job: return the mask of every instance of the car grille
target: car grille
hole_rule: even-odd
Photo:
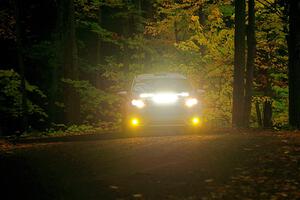
[[[147,120],[147,121],[155,123],[174,122],[182,122],[185,118],[186,120],[186,108],[185,108],[182,106],[177,104],[175,105],[154,105],[146,106],[148,107],[144,110],[143,115]]]

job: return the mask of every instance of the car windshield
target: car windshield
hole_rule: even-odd
[[[162,91],[179,92],[187,92],[191,90],[191,86],[187,80],[186,79],[172,78],[156,78],[154,79],[147,79],[136,81],[133,86],[133,93],[138,93],[136,94],[145,93],[158,92]]]

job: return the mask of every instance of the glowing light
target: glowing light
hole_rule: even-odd
[[[138,126],[140,122],[138,118],[132,118],[131,121],[131,125],[134,126]]]
[[[153,97],[154,94],[150,93],[142,93],[138,96],[140,96],[140,98],[144,98]]]
[[[176,94],[172,93],[157,93],[159,94],[155,94],[153,97],[153,101],[158,104],[169,104],[174,103],[178,100],[178,96]]]
[[[201,123],[201,121],[199,117],[193,117],[192,120],[192,124],[195,125],[200,125]]]
[[[138,107],[136,108],[140,108],[140,109],[144,107],[145,107],[145,103],[141,100],[137,99],[139,100],[133,99],[131,102],[132,105]]]
[[[178,93],[178,96],[188,97],[189,95],[189,93],[187,92],[180,92],[182,93]]]
[[[185,101],[185,105],[188,107],[192,107],[196,105],[197,103],[198,105],[198,100],[195,98],[190,98]]]

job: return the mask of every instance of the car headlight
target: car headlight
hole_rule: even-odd
[[[170,93],[157,93],[159,94],[155,94],[152,99],[156,104],[170,104],[174,103],[178,100],[178,96],[176,94]]]
[[[188,98],[187,100],[186,98],[185,105],[188,107],[192,107],[198,104],[198,100],[195,98]]]
[[[131,102],[132,105],[136,107],[141,109],[141,108],[145,107],[145,104],[142,100],[138,99],[133,99]]]

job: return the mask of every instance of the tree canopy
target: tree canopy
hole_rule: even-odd
[[[21,122],[26,114],[28,131],[58,129],[63,125],[85,124],[96,126],[105,123],[119,124],[121,119],[122,98],[117,95],[118,91],[127,90],[134,76],[141,73],[158,72],[179,72],[189,77],[195,87],[206,91],[201,99],[208,126],[217,127],[228,127],[240,120],[242,124],[252,127],[281,128],[288,126],[288,47],[286,38],[288,33],[288,4],[275,0],[267,0],[249,1],[173,0],[73,0],[59,1],[49,0],[37,1],[5,0],[0,2],[0,56],[0,134],[10,134],[23,131]],[[232,112],[237,113],[234,118],[232,120]],[[248,122],[243,122],[245,115]],[[252,62],[247,59],[253,58]]]

